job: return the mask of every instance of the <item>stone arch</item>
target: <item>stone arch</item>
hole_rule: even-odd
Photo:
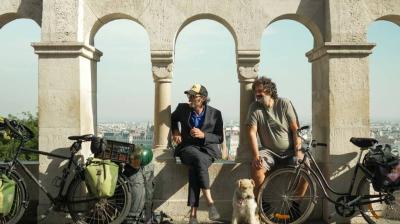
[[[176,42],[176,41],[181,31],[189,24],[197,20],[208,19],[215,21],[223,25],[231,34],[234,40],[235,45],[235,49],[237,49],[237,36],[234,29],[233,28],[229,23],[228,21],[221,17],[215,14],[203,13],[204,14],[199,14],[192,16],[184,21],[182,24],[179,28],[175,36],[174,41],[174,47]]]
[[[15,13],[5,13],[0,15],[0,28],[1,28],[7,24],[15,20],[20,19],[28,19],[33,20],[40,28],[42,24],[33,18],[26,17],[19,15],[21,14]]]
[[[89,34],[88,32],[89,43],[90,45],[94,45],[94,38],[96,34],[100,29],[102,27],[106,24],[115,20],[124,19],[130,20],[139,24],[147,31],[145,26],[144,26],[142,22],[141,22],[137,19],[129,15],[121,13],[111,13],[113,14],[109,14],[102,17],[97,20],[90,29]]]
[[[319,28],[311,19],[306,17],[302,15],[294,14],[284,14],[273,19],[267,26],[267,27],[274,22],[285,19],[297,21],[298,22],[305,26],[311,33],[314,39],[314,48],[317,48],[323,45],[324,41],[323,35],[322,34]]]
[[[399,27],[400,25],[400,15],[389,14],[389,15],[382,16],[376,19],[375,21],[383,21],[381,20],[392,22],[398,25]]]

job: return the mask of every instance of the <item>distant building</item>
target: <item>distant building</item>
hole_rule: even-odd
[[[132,143],[132,138],[129,132],[125,131],[117,133],[109,132],[105,132],[103,135],[104,138],[108,140],[111,140],[123,142]]]
[[[153,132],[154,126],[150,126],[149,122],[145,130],[143,130],[138,133],[137,133],[134,135],[132,135],[132,143],[136,144],[137,145],[142,145],[146,147],[152,147],[153,141]]]
[[[232,126],[234,127],[229,127],[225,129],[225,143],[228,153],[228,159],[231,160],[235,160],[237,152],[237,149],[239,145],[239,127],[237,126]]]

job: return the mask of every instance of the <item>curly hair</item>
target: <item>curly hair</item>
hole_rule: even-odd
[[[270,95],[273,99],[277,99],[278,97],[278,95],[276,85],[270,78],[267,78],[263,76],[262,76],[260,77],[259,77],[253,82],[252,87],[253,91],[255,91],[256,86],[261,85],[263,86],[265,92]]]

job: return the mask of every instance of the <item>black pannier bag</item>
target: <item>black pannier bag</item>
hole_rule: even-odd
[[[378,145],[375,149],[371,149],[365,156],[363,162],[364,166],[371,172],[372,176],[371,180],[374,190],[380,192],[394,191],[400,189],[400,160],[399,156],[394,153],[389,145],[381,146],[383,145]]]
[[[92,153],[96,155],[97,154],[101,153],[101,152],[105,151],[105,150],[107,146],[107,141],[105,139],[98,137],[93,137],[92,139],[90,148]]]

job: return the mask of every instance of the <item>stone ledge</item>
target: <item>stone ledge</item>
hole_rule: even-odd
[[[38,42],[36,43],[32,43],[32,47],[36,50],[34,52],[39,55],[47,55],[56,56],[60,55],[67,56],[81,56],[91,60],[100,61],[100,57],[104,54],[98,50],[94,47],[81,42]]]
[[[326,55],[335,56],[343,55],[366,56],[372,53],[372,50],[375,46],[375,44],[369,43],[362,43],[340,42],[326,42],[323,44],[325,45],[318,48],[313,49],[306,53],[306,57],[308,57],[309,62],[312,62],[317,60]]]

